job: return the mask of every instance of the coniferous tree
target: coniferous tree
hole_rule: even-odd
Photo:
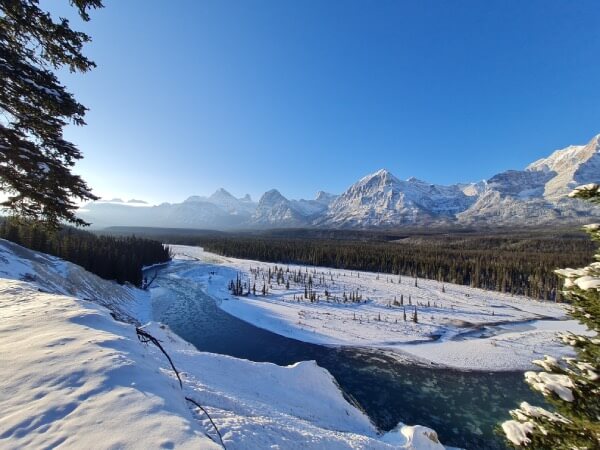
[[[0,0],[0,125],[0,189],[9,196],[2,204],[14,214],[37,221],[41,220],[56,228],[61,220],[81,225],[86,223],[75,216],[75,199],[92,200],[96,199],[82,178],[72,173],[71,168],[82,156],[76,146],[63,138],[63,129],[66,124],[84,125],[85,107],[76,101],[51,71],[67,67],[72,72],[86,72],[96,65],[82,54],[83,45],[91,40],[85,33],[72,30],[68,20],[62,18],[56,21],[38,6],[38,0]],[[84,22],[89,20],[88,10],[103,7],[101,0],[71,0]]]
[[[565,333],[560,336],[563,342],[573,347],[576,353],[576,358],[564,358],[560,360],[547,356],[542,360],[533,361],[544,370],[540,372],[527,372],[525,376],[526,382],[535,390],[541,392],[548,401],[556,408],[554,412],[522,402],[519,409],[511,411],[512,420],[503,423],[502,428],[509,442],[515,447],[524,447],[536,449],[600,449],[600,340],[597,336],[600,332],[600,251],[596,255],[597,261],[581,269],[567,269],[557,270],[558,275],[564,279],[564,295],[571,303],[570,315],[585,324],[596,336],[584,336]],[[600,205],[600,185],[590,184],[576,188],[569,196],[589,200]],[[600,242],[600,224],[594,224],[584,227],[594,241]]]
[[[106,279],[115,280],[120,283],[129,282],[139,286],[144,284],[142,267],[170,261],[169,249],[164,246],[160,242],[131,236],[118,238],[110,236],[98,236],[92,233],[66,226],[58,229],[50,230],[38,222],[29,222],[24,220],[6,219],[0,219],[0,237],[36,251],[51,254],[79,265],[91,272]]]

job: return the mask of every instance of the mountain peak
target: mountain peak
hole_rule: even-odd
[[[194,195],[190,196],[186,199],[185,199],[183,203],[199,202],[203,202],[206,201],[206,197],[197,195]]]
[[[385,169],[379,169],[379,170],[362,178],[356,185],[363,185],[375,183],[377,184],[386,185],[395,183],[399,181],[389,170]]]
[[[424,184],[428,185],[432,184],[425,181],[424,181],[413,176],[411,177],[409,177],[406,181],[410,183],[417,184]]]
[[[288,200],[276,189],[271,189],[263,194],[259,202],[259,203],[263,204],[267,203],[271,204],[271,203],[283,201],[287,202]]]
[[[370,177],[374,177],[383,178],[393,176],[393,174],[388,170],[384,168],[378,170],[377,171],[370,175]]]
[[[209,197],[210,199],[223,198],[236,198],[226,190],[223,188],[219,188]]]

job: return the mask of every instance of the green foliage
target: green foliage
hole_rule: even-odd
[[[160,242],[134,237],[127,237],[119,238],[107,236],[100,236],[70,227],[63,227],[57,230],[49,230],[39,223],[34,223],[9,219],[0,221],[0,238],[6,239],[33,250],[54,255],[79,265],[103,278],[116,281],[120,283],[128,282],[140,286],[142,282],[142,267],[158,263],[167,262],[170,258],[169,252]]]
[[[551,412],[525,403],[518,409],[511,411],[512,420],[505,422],[502,427],[513,447],[524,447],[536,449],[600,449],[600,337],[600,251],[595,257],[597,261],[581,269],[564,269],[556,271],[564,280],[564,296],[571,304],[570,315],[585,324],[596,335],[590,336],[582,336],[566,333],[560,336],[563,342],[573,347],[577,357],[559,360],[546,356],[543,360],[533,361],[544,370],[542,372],[526,372],[526,380],[534,390],[540,391],[555,410]],[[578,187],[571,196],[589,200],[596,203],[600,203],[600,186],[593,184]],[[594,224],[584,227],[594,241],[600,242],[600,224]]]
[[[54,20],[50,14],[40,9],[37,0],[0,0],[0,189],[10,196],[1,204],[15,214],[32,220],[41,220],[56,228],[61,220],[80,225],[86,224],[75,216],[76,199],[91,200],[96,198],[82,179],[72,173],[71,168],[82,155],[75,145],[63,138],[63,128],[69,123],[84,125],[85,107],[76,101],[52,72],[65,66],[72,72],[85,72],[94,67],[94,63],[82,54],[83,45],[90,41],[90,37],[83,33],[72,30],[67,19]],[[88,10],[102,7],[102,0],[72,0],[82,20],[89,21]]]

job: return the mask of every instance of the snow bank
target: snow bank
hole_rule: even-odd
[[[161,371],[155,360],[138,341],[133,327],[113,320],[104,308],[69,297],[43,293],[29,283],[0,279],[0,361],[0,445],[3,449],[52,448],[60,445],[66,448],[217,448],[204,434],[204,429],[192,416],[177,385],[169,375]]]
[[[33,283],[45,292],[73,296],[102,305],[108,308],[121,319],[134,323],[145,323],[151,319],[150,300],[149,294],[128,284],[122,285],[102,279],[79,266],[50,255],[30,250],[7,240],[0,239],[0,278],[29,281]]]
[[[419,279],[416,287],[414,278],[327,268],[290,265],[283,265],[283,269],[310,274],[314,281],[314,288],[321,296],[317,303],[304,299],[304,284],[271,282],[267,296],[261,296],[264,275],[277,264],[222,257],[195,247],[172,245],[175,258],[198,262],[192,270],[187,263],[179,275],[195,280],[217,301],[220,308],[234,316],[260,327],[287,337],[318,344],[376,347],[396,351],[421,362],[474,370],[528,370],[535,366],[530,362],[544,354],[556,356],[571,355],[571,350],[554,338],[557,332],[585,332],[585,327],[573,320],[566,320],[564,305],[435,281]],[[252,285],[256,284],[257,294],[244,297],[232,297],[227,284],[238,276]],[[359,303],[343,302],[343,295],[358,291],[366,302]],[[411,321],[415,306],[418,312],[418,322]],[[480,336],[467,336],[480,329]],[[328,300],[324,294],[325,288],[331,296]],[[400,306],[401,295],[404,305]]]

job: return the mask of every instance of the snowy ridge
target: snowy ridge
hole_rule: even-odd
[[[394,430],[381,435],[362,412],[347,402],[329,373],[312,362],[302,362],[286,367],[200,352],[159,324],[151,322],[144,326],[145,330],[159,339],[180,373],[183,383],[182,388],[164,355],[155,346],[143,344],[138,340],[134,326],[112,319],[114,308],[130,317],[142,319],[134,290],[99,279],[74,265],[0,240],[0,361],[0,447],[4,449],[39,448],[161,448],[202,449],[221,448],[217,434],[205,415],[184,397],[191,398],[207,410],[217,426],[228,449],[299,448],[444,450],[433,430],[425,427],[400,425]],[[94,294],[94,303],[75,297]],[[143,314],[148,315],[149,304],[145,302]],[[140,299],[147,300],[146,293],[140,293]]]
[[[363,177],[338,196],[319,191],[314,200],[288,199],[275,189],[266,192],[256,204],[248,196],[237,198],[221,188],[209,197],[193,196],[182,203],[168,204],[141,208],[117,203],[93,202],[80,209],[81,217],[99,227],[111,225],[150,226],[225,229],[294,227],[361,228],[432,224],[485,225],[537,225],[554,222],[578,223],[592,217],[600,217],[600,208],[566,196],[575,185],[600,182],[600,134],[584,145],[572,146],[553,152],[550,156],[531,163],[523,170],[508,170],[478,183],[459,183],[447,186],[433,184],[414,178],[400,180],[385,168]]]
[[[142,323],[150,320],[148,306],[150,299],[149,294],[128,284],[122,285],[102,279],[79,266],[50,255],[33,251],[6,240],[0,238],[0,279],[25,280],[30,282],[46,293],[72,296],[91,301],[108,308],[121,319],[133,322]]]
[[[334,200],[320,223],[329,226],[371,226],[392,225],[410,223],[428,222],[451,217],[457,212],[464,210],[473,202],[473,198],[465,194],[460,186],[445,186],[429,184],[415,178],[411,178],[405,181],[400,180],[386,170],[382,169],[360,180],[349,188],[335,200]]]
[[[592,139],[588,144],[580,146],[570,146],[564,149],[555,151],[547,158],[541,159],[527,166],[526,171],[541,171],[554,175],[545,186],[544,197],[550,199],[557,199],[566,195],[578,185],[585,184],[598,179],[600,172],[600,134]]]

